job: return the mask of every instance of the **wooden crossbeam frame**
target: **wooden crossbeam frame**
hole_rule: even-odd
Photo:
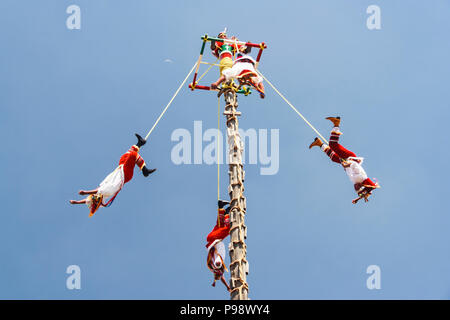
[[[205,62],[202,62],[205,47],[207,42],[214,42],[219,41],[224,43],[244,45],[248,47],[252,47],[259,48],[258,54],[256,60],[256,68],[258,67],[262,54],[263,50],[267,48],[267,45],[263,42],[258,44],[256,43],[246,42],[228,39],[223,39],[213,37],[205,36],[201,37],[202,41],[199,58],[198,58],[195,72],[192,83],[187,86],[193,91],[197,89],[209,91],[218,91],[218,89],[213,89],[209,86],[199,85],[197,82],[198,73],[200,65]],[[250,88],[242,88],[237,91],[237,93],[247,95],[251,93]]]

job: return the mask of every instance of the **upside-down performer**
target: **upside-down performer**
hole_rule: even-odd
[[[332,122],[334,126],[331,132],[329,147],[320,140],[321,139],[316,137],[309,147],[310,149],[315,146],[320,147],[330,158],[333,162],[340,163],[354,185],[354,188],[359,197],[351,201],[355,204],[361,199],[363,198],[366,203],[369,197],[372,193],[373,190],[380,187],[378,183],[374,183],[370,178],[368,178],[366,173],[362,166],[363,160],[365,158],[355,156],[356,154],[348,150],[339,144],[339,138],[342,133],[339,128],[340,124],[340,117],[327,117],[326,119]]]
[[[91,190],[83,190],[79,191],[79,195],[88,195],[88,197],[80,201],[70,200],[70,204],[86,204],[90,210],[90,218],[102,206],[106,207],[111,205],[117,195],[121,190],[124,184],[128,182],[132,179],[135,165],[139,167],[145,177],[146,177],[152,173],[157,169],[148,169],[143,158],[138,153],[140,149],[147,141],[137,134],[135,135],[138,139],[138,143],[132,146],[126,153],[122,155],[119,161],[119,166],[101,182],[98,188]],[[109,199],[106,203],[103,201],[109,198]]]
[[[264,99],[265,95],[265,90],[262,77],[257,73],[255,68],[256,62],[251,56],[247,54],[247,46],[243,46],[239,48],[239,52],[234,62],[232,67],[224,70],[221,75],[217,81],[211,84],[211,89],[216,89],[221,83],[225,81],[229,81],[233,79],[237,79],[241,84],[249,84],[253,86],[259,93],[261,98]]]
[[[230,288],[224,277],[224,273],[228,271],[225,265],[225,248],[222,240],[226,238],[230,233],[229,208],[225,209],[223,208],[230,203],[226,201],[219,200],[218,205],[218,216],[216,224],[212,231],[207,235],[207,245],[206,245],[208,253],[207,258],[207,266],[214,275],[214,281],[211,285],[215,287],[216,280],[220,280],[226,287],[229,292]]]

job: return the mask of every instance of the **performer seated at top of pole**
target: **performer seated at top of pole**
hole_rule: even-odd
[[[214,281],[211,286],[215,286],[216,281],[219,280],[225,285],[229,292],[230,288],[224,277],[224,274],[227,270],[225,263],[225,248],[222,240],[228,236],[230,232],[230,228],[229,211],[230,209],[228,201],[218,200],[218,216],[215,227],[213,229],[207,236],[207,245],[206,245],[208,253],[207,258],[207,266],[214,275]],[[228,208],[223,208],[228,205]]]
[[[211,47],[212,53],[216,58],[220,59],[219,66],[220,64],[220,75],[225,70],[233,66],[233,55],[236,51],[241,45],[236,44],[232,43],[228,43],[217,41],[211,41]],[[217,37],[218,39],[238,40],[235,36],[228,38],[226,33],[227,29],[225,27],[224,31],[220,32]]]
[[[265,96],[265,90],[262,77],[257,73],[255,68],[256,62],[251,56],[247,54],[249,52],[247,46],[242,45],[239,49],[239,52],[236,59],[233,64],[232,68],[225,69],[217,81],[211,84],[211,89],[216,89],[221,83],[225,81],[229,81],[233,79],[237,79],[241,84],[249,82],[260,94],[260,96],[263,100]]]
[[[371,196],[373,190],[380,187],[378,183],[374,183],[367,175],[365,171],[362,167],[363,159],[365,158],[355,156],[356,154],[348,150],[338,143],[340,136],[342,133],[339,128],[340,124],[340,117],[327,117],[326,119],[331,121],[334,127],[331,132],[329,147],[320,140],[321,139],[316,137],[309,147],[310,149],[315,146],[320,147],[330,158],[334,162],[339,163],[343,166],[345,171],[354,185],[354,188],[359,197],[351,201],[355,204],[363,197],[366,203],[370,194]]]
[[[110,205],[121,190],[124,184],[128,182],[132,179],[135,165],[141,169],[144,176],[147,177],[157,169],[148,169],[144,160],[138,153],[140,149],[147,141],[140,136],[141,135],[135,134],[138,140],[137,144],[132,146],[126,153],[122,155],[119,161],[119,166],[101,182],[98,188],[91,190],[83,190],[79,191],[79,195],[88,195],[88,197],[80,201],[70,200],[70,204],[87,204],[90,210],[90,217],[99,209],[100,205],[105,207]],[[102,200],[111,197],[106,204]]]

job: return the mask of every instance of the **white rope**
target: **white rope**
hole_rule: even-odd
[[[275,87],[258,69],[257,71],[262,77],[276,92],[291,108],[295,111],[316,134],[322,139],[324,143],[328,144],[328,142],[320,133],[304,116],[287,100]]]
[[[178,88],[175,93],[158,118],[148,133],[145,138],[146,141],[158,123],[169,107],[181,89],[182,88],[189,77],[194,70],[197,64],[196,62],[186,77]]]

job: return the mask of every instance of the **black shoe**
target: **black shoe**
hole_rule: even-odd
[[[140,136],[140,135],[136,133],[137,134],[135,134],[138,140],[138,143],[135,145],[140,148],[141,147],[144,145],[145,145],[146,141],[145,139]]]
[[[156,171],[156,167],[155,169],[151,169],[149,170],[145,165],[142,169],[142,172],[145,177],[149,176],[152,173]]]
[[[219,200],[218,201],[218,207],[221,209],[225,206],[231,203],[229,201]]]

